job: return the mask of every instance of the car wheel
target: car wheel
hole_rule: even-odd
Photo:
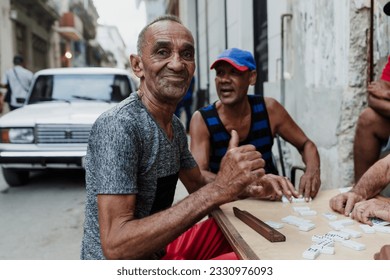
[[[18,170],[6,168],[2,168],[2,170],[3,176],[8,185],[12,187],[21,186],[27,184],[29,180],[29,171],[23,170]]]

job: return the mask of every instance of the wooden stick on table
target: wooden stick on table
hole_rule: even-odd
[[[236,217],[238,218],[246,224],[264,237],[271,242],[283,242],[287,239],[286,238],[283,234],[278,231],[246,211],[243,211],[237,208],[238,207],[233,207],[233,211]]]

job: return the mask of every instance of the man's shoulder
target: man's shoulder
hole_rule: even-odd
[[[264,101],[267,107],[272,107],[279,106],[280,104],[275,98],[271,97],[264,97]]]
[[[100,121],[109,120],[109,119],[113,120],[117,120],[119,122],[123,119],[135,118],[139,119],[141,114],[140,112],[142,107],[138,104],[137,100],[132,93],[131,95],[110,109],[106,111],[99,116],[97,120]],[[135,122],[138,123],[140,122]]]
[[[21,66],[16,66],[13,68],[17,71],[22,73],[26,75],[33,76],[33,72],[28,69]]]

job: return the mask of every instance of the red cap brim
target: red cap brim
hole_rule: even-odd
[[[233,61],[227,58],[221,58],[217,60],[211,65],[210,69],[214,69],[216,64],[219,62],[223,61],[227,62],[237,69],[237,70],[241,71],[245,71],[249,69],[247,66],[242,66],[238,65]]]

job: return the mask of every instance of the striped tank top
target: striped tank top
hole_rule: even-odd
[[[251,107],[251,125],[250,130],[246,139],[238,144],[241,145],[250,144],[254,145],[261,154],[266,163],[265,168],[266,173],[278,174],[277,170],[273,162],[272,153],[273,137],[271,131],[269,119],[263,96],[255,95],[248,95],[248,99]],[[219,171],[220,163],[223,157],[226,153],[230,138],[230,133],[227,131],[218,115],[214,101],[214,103],[200,109],[199,110],[208,128],[210,136],[210,149],[209,168],[211,172],[216,173]]]

